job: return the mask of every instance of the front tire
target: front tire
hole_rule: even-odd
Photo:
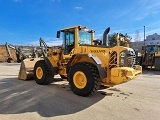
[[[47,85],[53,82],[53,74],[52,76],[47,65],[45,61],[43,60],[39,60],[41,61],[37,61],[34,67],[34,77],[37,84],[43,85]]]
[[[80,96],[84,96],[85,97],[91,95],[96,91],[99,86],[99,84],[98,84],[100,79],[99,78],[99,73],[96,67],[92,64],[85,62],[79,62],[81,63],[76,63],[74,66],[73,65],[69,71],[68,75],[68,79],[71,90],[76,94]]]

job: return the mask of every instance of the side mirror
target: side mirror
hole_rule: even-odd
[[[57,36],[55,37],[60,38],[60,31],[57,31]]]

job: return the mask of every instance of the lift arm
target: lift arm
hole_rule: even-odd
[[[48,46],[47,45],[41,37],[39,41],[40,43],[40,47],[42,51],[43,56],[46,57],[47,48]]]

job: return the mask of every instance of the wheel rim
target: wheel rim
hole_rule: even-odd
[[[37,67],[36,71],[36,75],[38,79],[41,79],[43,76],[43,71],[41,67]]]
[[[86,86],[87,82],[87,80],[86,76],[83,72],[79,71],[78,71],[74,74],[73,79],[73,81],[75,86],[80,89],[82,89]]]

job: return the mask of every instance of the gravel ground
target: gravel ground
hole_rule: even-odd
[[[67,81],[62,81],[57,76],[57,80],[52,84],[45,86],[38,85],[34,80],[26,81],[17,80],[17,76],[19,71],[20,64],[14,63],[0,63],[0,120],[45,120],[49,119],[60,120],[160,120],[160,72],[156,71],[143,71],[143,74],[137,77],[133,80],[123,84],[117,85],[113,87],[109,88],[102,88],[92,96],[88,97],[80,97],[74,94],[70,90]]]

